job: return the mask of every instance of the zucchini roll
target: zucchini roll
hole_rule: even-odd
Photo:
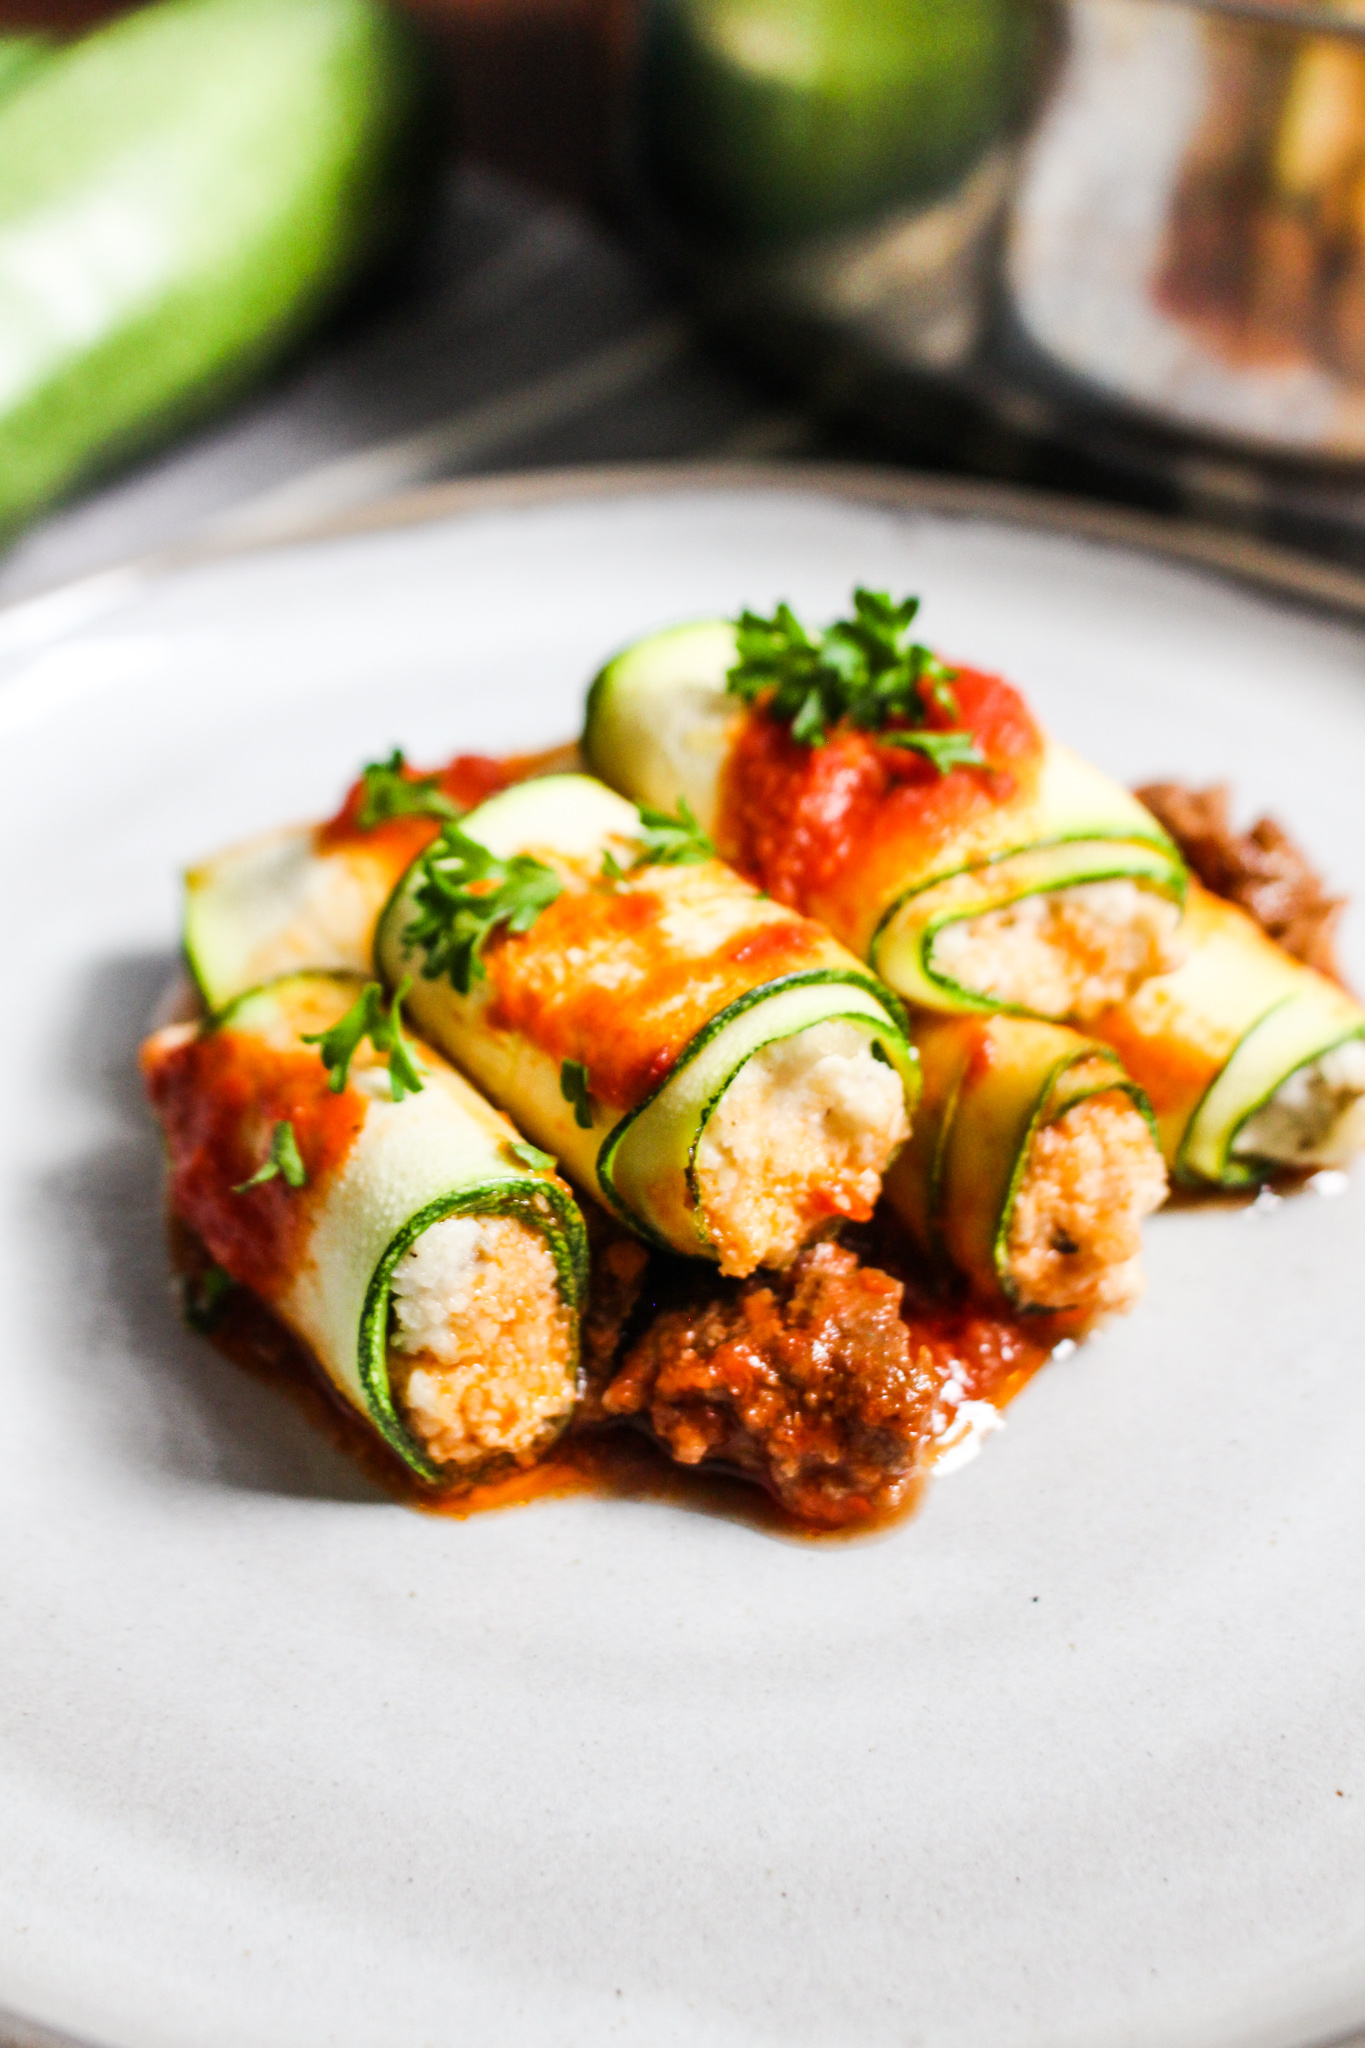
[[[1176,1178],[1187,1184],[1235,1187],[1261,1180],[1280,1168],[1341,1167],[1365,1141],[1365,1012],[1343,988],[1283,952],[1245,912],[1192,883],[1183,936],[1188,954],[1176,971],[1148,982],[1128,1002],[1102,1013],[1093,1026],[1146,1091],[1155,1110],[1165,1156]]]
[[[950,1014],[1007,1010],[1058,1020],[1086,1020],[1170,964],[1186,876],[1176,846],[1136,798],[1039,730],[1018,692],[998,678],[967,669],[950,671],[906,638],[915,607],[859,590],[854,617],[810,638],[783,605],[772,618],[685,625],[637,643],[605,666],[590,693],[582,751],[591,770],[636,801],[671,806],[684,798],[732,865],[782,902],[818,919],[909,1002]]]
[[[252,1289],[308,1347],[337,1391],[423,1481],[449,1487],[534,1461],[567,1426],[579,1401],[578,1328],[587,1264],[585,1228],[571,1194],[543,1159],[443,1059],[403,1038],[395,1005],[385,1012],[377,984],[338,974],[289,975],[244,995],[203,1026],[175,1025],[152,1036],[142,1050],[143,1077],[167,1139],[172,1211],[199,1237],[223,1278]]]
[[[761,1265],[784,1266],[834,1217],[866,1218],[878,1198],[883,1171],[905,1138],[919,1076],[894,999],[819,925],[766,898],[722,865],[690,816],[639,810],[588,777],[574,775],[532,781],[506,791],[446,830],[399,885],[379,924],[375,959],[392,984],[411,979],[414,1021],[579,1182],[646,1238],[664,1247],[716,1260],[724,1272],[743,1277]]]
[[[285,827],[226,850],[187,873],[184,941],[187,963],[210,1010],[271,979],[304,968],[368,973],[374,924],[398,880],[446,821],[535,769],[537,757],[503,762],[480,756],[459,756],[437,775],[418,775],[395,753],[387,761],[370,764],[349,792],[339,812],[324,824]]]
[[[965,1275],[979,1299],[1002,1300],[1013,1308],[1076,1312],[1086,1319],[1129,1309],[1141,1291],[1140,1238],[1142,1220],[1165,1199],[1166,1175],[1146,1098],[1109,1049],[1064,1027],[1012,1017],[961,1018],[921,1016],[914,1033],[925,1083],[912,1137],[886,1180],[888,1200],[927,1256],[945,1259]]]

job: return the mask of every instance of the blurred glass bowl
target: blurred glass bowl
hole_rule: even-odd
[[[1119,419],[1283,458],[1365,463],[1365,0],[1330,7],[1271,0],[646,0],[625,144],[635,209],[717,319],[747,347],[839,404],[950,442],[957,425],[982,412],[1040,432]]]

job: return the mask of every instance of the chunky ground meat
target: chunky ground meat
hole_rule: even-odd
[[[1346,899],[1331,896],[1304,854],[1274,820],[1262,817],[1246,833],[1237,833],[1230,820],[1231,796],[1227,784],[1196,791],[1176,783],[1157,783],[1139,789],[1136,793],[1174,838],[1189,866],[1208,890],[1244,909],[1289,954],[1340,983],[1342,979],[1335,952],[1335,932]]]
[[[713,1275],[694,1300],[661,1311],[633,1345],[601,1400],[605,1416],[639,1419],[681,1464],[718,1463],[763,1482],[790,1512],[808,1522],[837,1526],[890,1510],[906,1496],[932,1441],[930,1429],[941,1378],[901,1317],[903,1286],[885,1273],[861,1266],[855,1254],[828,1240],[804,1252],[786,1274],[728,1286]]]

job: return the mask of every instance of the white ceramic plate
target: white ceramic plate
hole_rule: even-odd
[[[799,1545],[676,1506],[580,1498],[454,1524],[381,1499],[289,1406],[180,1327],[161,1255],[158,1148],[132,1066],[140,1030],[174,963],[178,868],[226,839],[330,808],[359,763],[400,741],[419,763],[461,748],[527,748],[573,731],[585,677],[613,645],[662,621],[786,597],[818,616],[839,607],[855,579],[925,594],[924,629],[945,651],[1009,670],[1056,730],[1124,778],[1231,776],[1245,805],[1273,807],[1343,887],[1365,895],[1365,679],[1360,631],[1175,563],[901,484],[682,480],[569,496],[563,486],[455,495],[425,521],[110,580],[0,620],[0,877],[8,958],[0,1070],[8,1075],[0,1240],[0,2005],[115,2048],[422,2048],[422,2044],[1008,2048],[1289,2048],[1365,2019],[1365,1177],[1336,1198],[1162,1215],[1150,1231],[1150,1296],[1133,1319],[1035,1381],[977,1463],[937,1486],[920,1517],[876,1543]],[[1365,982],[1365,916],[1354,915],[1346,954]]]

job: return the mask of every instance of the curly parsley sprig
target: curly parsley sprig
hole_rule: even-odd
[[[440,789],[440,775],[414,776],[409,774],[403,752],[396,747],[387,760],[368,763],[362,771],[363,792],[356,818],[358,829],[368,831],[399,816],[424,815],[453,820],[462,815],[459,807]]]
[[[629,870],[623,870],[609,849],[603,857],[603,879],[614,882],[624,879],[625,874],[647,866],[677,866],[703,863],[716,858],[715,845],[703,830],[686,800],[680,796],[676,816],[646,804],[639,805],[641,851]]]
[[[555,870],[526,853],[501,860],[450,822],[420,860],[414,896],[416,914],[403,933],[404,945],[423,950],[422,977],[433,980],[445,976],[462,996],[487,973],[481,955],[496,932],[524,933],[561,893],[564,885]]]
[[[779,604],[770,618],[745,610],[737,623],[738,660],[727,676],[727,690],[750,704],[761,701],[770,715],[788,725],[796,742],[814,748],[825,745],[831,727],[842,724],[882,734],[885,742],[919,751],[942,772],[959,765],[987,765],[965,729],[926,729],[930,712],[955,720],[961,715],[952,684],[954,674],[926,647],[908,638],[920,601],[909,597],[897,604],[888,594],[856,588],[853,614],[813,636],[806,631],[787,604]],[[908,720],[909,729],[884,730],[891,719]]]
[[[387,1058],[391,1098],[395,1103],[423,1091],[423,1083],[401,1028],[401,1006],[412,984],[405,978],[396,991],[386,1013],[381,985],[376,981],[369,982],[346,1014],[327,1032],[301,1035],[304,1044],[318,1044],[333,1093],[340,1093],[347,1085],[351,1063],[362,1042],[368,1037],[377,1055]]]
[[[639,806],[642,852],[639,865],[682,865],[699,864],[716,858],[716,849],[711,839],[702,829],[687,801],[679,796],[676,816],[644,804]]]

